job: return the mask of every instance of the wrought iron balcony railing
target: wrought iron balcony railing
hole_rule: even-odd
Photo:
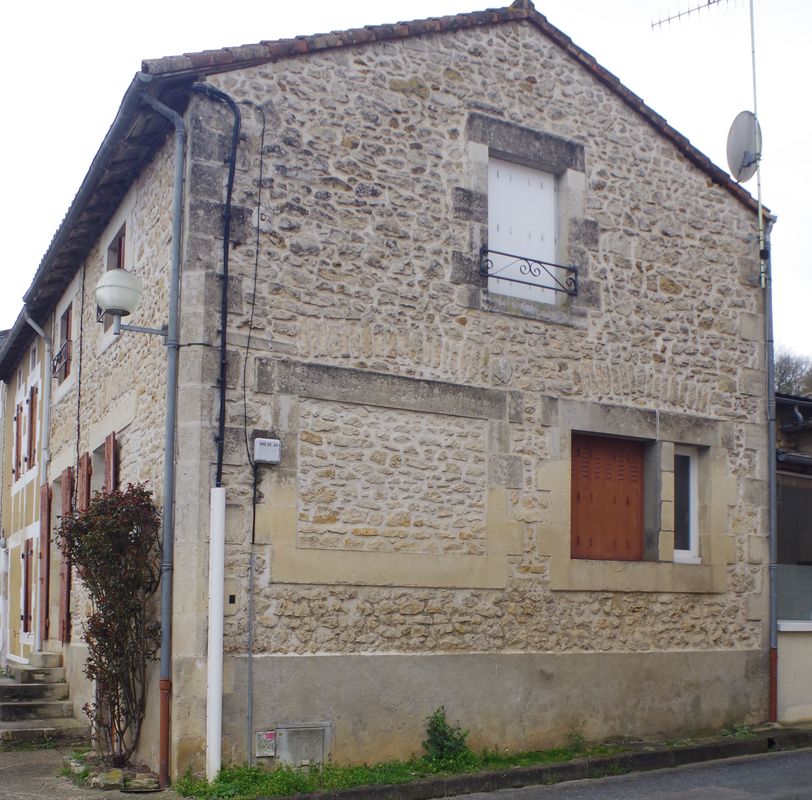
[[[62,382],[68,375],[70,370],[71,352],[72,344],[70,339],[63,342],[60,348],[53,357],[51,367],[53,377],[57,378],[58,382]]]
[[[577,267],[554,264],[526,257],[488,249],[483,247],[480,251],[480,275],[571,295],[578,295]]]

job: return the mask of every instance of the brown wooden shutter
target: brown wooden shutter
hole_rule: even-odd
[[[32,628],[32,591],[34,538],[24,540],[22,557],[24,561],[23,568],[23,598],[22,621],[22,632],[31,632]]]
[[[49,593],[50,571],[50,543],[51,491],[47,484],[40,487],[40,525],[39,550],[40,568],[39,572],[40,596],[41,604],[39,610],[40,629],[43,640],[47,640],[49,636]]]
[[[22,473],[21,467],[22,465],[22,432],[23,410],[22,404],[18,404],[16,408],[15,417],[15,436],[14,467],[14,475],[15,479],[19,479]]]
[[[59,637],[62,644],[70,641],[71,626],[70,621],[70,599],[71,577],[71,565],[69,556],[63,547],[61,551],[60,572],[60,599],[59,622]],[[63,516],[71,513],[72,507],[73,483],[73,475],[74,471],[72,467],[68,467],[61,473],[61,512]]]
[[[36,461],[37,437],[37,415],[38,393],[38,386],[31,387],[29,398],[29,425],[28,429],[27,468],[35,467]]]
[[[77,511],[81,513],[87,511],[89,507],[90,498],[92,467],[90,453],[85,453],[80,457],[78,467],[77,492],[77,498],[76,505]]]
[[[643,555],[643,446],[640,442],[576,434],[572,435],[571,534],[571,557],[576,558],[614,560],[641,560]]]
[[[110,492],[117,488],[118,481],[117,470],[117,466],[116,439],[115,432],[111,432],[106,438],[104,444],[104,490]]]

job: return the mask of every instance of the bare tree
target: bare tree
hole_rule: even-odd
[[[799,396],[812,395],[812,359],[797,355],[785,349],[780,349],[776,352],[775,361],[775,390],[779,393]]]

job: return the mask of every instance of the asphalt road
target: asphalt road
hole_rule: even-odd
[[[470,795],[465,800],[812,800],[812,748],[796,751],[750,756],[681,767],[672,769],[579,781],[552,786],[534,787]]]

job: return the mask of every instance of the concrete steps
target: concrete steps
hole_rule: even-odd
[[[90,745],[90,738],[89,725],[86,721],[77,720],[72,717],[33,721],[29,720],[0,722],[0,744],[9,745],[48,743],[71,745]]]
[[[43,720],[57,718],[64,718],[72,715],[73,710],[71,700],[21,700],[0,702],[0,721],[33,720]]]
[[[61,655],[50,653],[33,654],[28,665],[10,665],[6,672],[10,677],[0,678],[0,743],[7,745],[52,742],[63,744],[89,744],[89,723],[85,720],[78,720],[73,717],[73,709],[65,679],[65,671],[61,664]]]
[[[67,700],[69,695],[67,683],[22,683],[8,679],[0,679],[0,703],[28,700]]]

